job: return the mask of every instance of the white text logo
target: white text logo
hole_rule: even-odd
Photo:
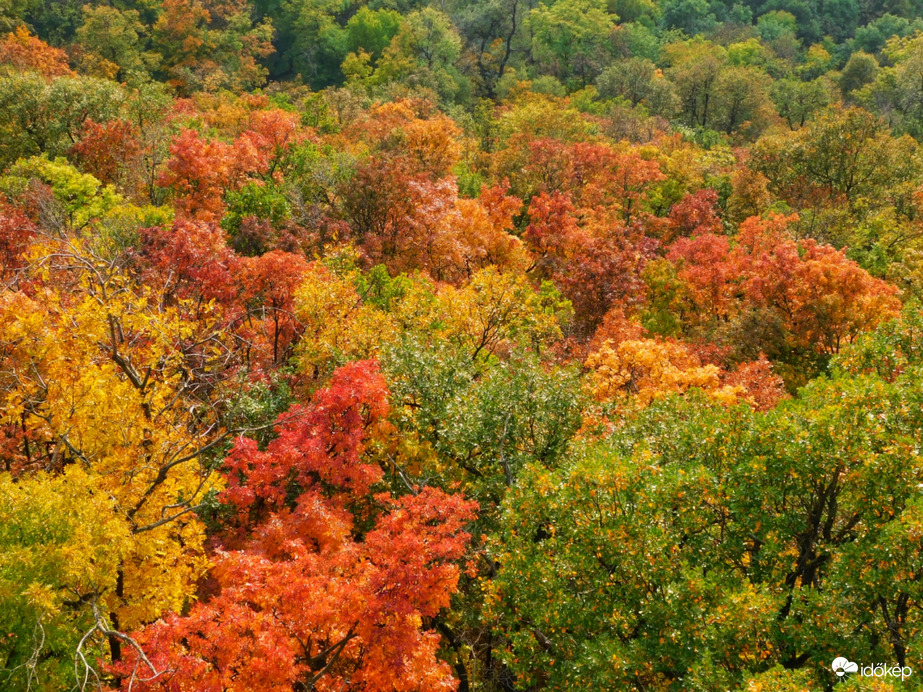
[[[864,666],[860,666],[844,657],[838,657],[833,660],[831,666],[834,672],[838,677],[842,677],[849,673],[858,673],[864,677],[898,677],[904,680],[912,674],[912,669],[908,666],[890,666],[883,664],[879,664]]]

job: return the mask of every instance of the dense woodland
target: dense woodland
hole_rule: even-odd
[[[93,0],[8,0],[0,5],[0,689],[162,692],[414,692],[910,690],[923,678],[923,7],[920,0],[481,0]],[[863,665],[909,666],[910,679],[836,677],[829,664],[838,655]]]

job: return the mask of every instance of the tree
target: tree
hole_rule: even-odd
[[[222,89],[245,90],[262,85],[268,72],[257,61],[270,55],[273,50],[271,42],[272,24],[267,18],[255,26],[252,22],[247,4],[238,0],[227,2],[217,2],[210,0],[164,0],[162,11],[152,29],[152,45],[164,58],[161,68],[170,84],[185,94],[200,89],[211,91]]]
[[[345,28],[348,47],[351,52],[355,53],[361,50],[365,51],[370,55],[373,65],[381,56],[401,27],[402,17],[399,13],[391,9],[371,9],[364,5],[346,23]]]
[[[296,292],[295,316],[303,327],[304,334],[297,351],[300,369],[312,379],[326,379],[336,367],[349,361],[379,356],[381,346],[392,341],[395,330],[392,318],[375,305],[366,303],[349,275],[339,276],[322,264],[314,263]]]
[[[778,114],[785,119],[790,129],[794,130],[804,126],[807,121],[817,112],[829,105],[829,87],[822,77],[809,82],[790,79],[780,79],[773,82],[770,92]]]
[[[848,245],[856,249],[884,240],[876,234],[867,239],[854,236],[858,223],[881,214],[904,216],[910,211],[912,194],[919,174],[916,159],[917,144],[908,137],[894,137],[887,130],[883,122],[868,112],[857,108],[831,107],[796,132],[781,136],[765,137],[754,147],[749,165],[769,180],[769,189],[799,212],[801,233],[839,246]],[[891,245],[891,253],[899,247]]]
[[[628,419],[606,439],[575,455],[557,471],[535,466],[524,471],[508,498],[500,532],[489,550],[500,571],[491,584],[491,611],[511,645],[503,655],[522,685],[570,686],[590,683],[601,688],[709,685],[720,679],[722,687],[739,687],[743,680],[780,680],[772,689],[799,689],[829,684],[828,662],[847,635],[861,656],[918,665],[919,653],[907,645],[920,629],[915,575],[923,555],[918,537],[919,504],[909,486],[917,473],[918,375],[912,367],[890,381],[837,367],[832,378],[815,381],[795,400],[766,413],[717,406],[696,395],[669,398]],[[870,354],[893,353],[893,338],[908,339],[918,318],[904,328],[892,325],[864,340]],[[846,602],[850,607],[837,612],[835,604]]]
[[[276,40],[278,55],[271,58],[274,76],[289,76],[300,75],[314,88],[318,89],[340,82],[341,76],[339,68],[348,51],[348,34],[337,22],[336,16],[341,6],[336,0],[312,0],[308,2],[264,2],[259,4],[270,9],[268,13],[278,34]]]
[[[665,54],[671,63],[665,74],[673,84],[681,105],[683,119],[686,125],[708,127],[714,120],[714,105],[716,82],[723,66],[726,55],[725,50],[701,40],[693,40],[683,43],[675,44],[665,47]]]
[[[303,136],[292,115],[275,109],[254,114],[251,118],[250,127],[231,144],[215,139],[205,139],[195,130],[183,129],[173,140],[170,146],[171,157],[159,177],[158,184],[174,191],[174,204],[180,216],[201,221],[219,221],[225,212],[224,195],[255,179],[263,182],[281,177],[281,171],[290,150],[302,140]]]
[[[113,7],[84,5],[84,23],[77,29],[76,38],[84,53],[81,57],[82,67],[95,75],[126,82],[148,79],[150,73],[158,67],[162,57],[154,52],[144,50],[148,43],[149,29],[143,25],[138,10],[120,10]]]
[[[400,29],[384,52],[371,81],[372,85],[383,85],[399,81],[405,85],[429,91],[441,99],[450,100],[456,97],[464,87],[463,81],[454,64],[461,52],[461,40],[448,15],[433,7],[427,7],[410,13],[405,17]]]
[[[703,189],[688,195],[671,207],[668,218],[670,223],[670,235],[687,237],[705,234],[718,234],[723,228],[717,209],[718,203],[718,193],[712,189]]]
[[[555,305],[533,290],[523,275],[500,272],[492,265],[475,273],[466,285],[458,289],[448,286],[439,293],[446,310],[445,334],[451,338],[458,339],[473,360],[486,356],[509,341],[518,341],[538,351],[545,345],[559,338],[561,333]]]
[[[666,80],[651,60],[641,57],[633,57],[620,60],[603,70],[595,82],[603,97],[623,97],[633,106],[642,104],[654,114],[671,117],[677,106],[672,84]]]
[[[593,81],[606,63],[606,42],[614,26],[615,19],[607,13],[605,3],[597,0],[561,0],[549,6],[543,3],[530,12],[528,21],[533,37],[533,53],[540,66],[560,78],[570,80],[579,79],[579,85],[584,86]]]
[[[739,352],[742,359],[754,359],[763,351],[772,358],[799,360],[799,355],[816,354],[825,359],[897,312],[899,305],[894,287],[873,277],[841,252],[810,239],[796,241],[787,235],[786,227],[794,218],[771,214],[767,219],[749,218],[741,226],[734,245],[727,237],[705,233],[692,238],[681,238],[669,249],[668,258],[677,264],[676,278],[681,282],[681,299],[674,301],[673,310],[680,309],[691,333],[708,334],[724,333],[724,338],[747,350]],[[669,290],[670,283],[662,282],[663,290]],[[802,363],[799,368],[818,367]]]
[[[47,77],[68,76],[74,76],[74,72],[69,68],[69,62],[66,52],[58,48],[54,48],[30,33],[26,26],[18,26],[15,31],[7,34],[0,42],[0,64],[8,66],[19,71],[33,70]]]
[[[176,137],[170,147],[171,158],[158,181],[159,185],[172,188],[176,196],[174,203],[180,216],[203,221],[218,221],[224,210],[223,194],[230,182],[233,162],[230,147],[222,142],[205,140],[195,130],[185,129]]]
[[[137,635],[157,667],[171,671],[141,689],[170,689],[176,684],[244,690],[268,684],[327,691],[354,683],[369,689],[402,689],[409,680],[432,689],[454,689],[449,667],[435,657],[439,635],[420,624],[447,607],[460,575],[457,564],[469,538],[463,527],[474,515],[476,504],[429,487],[399,499],[382,492],[371,498],[370,489],[381,477],[381,469],[362,458],[367,444],[373,444],[388,411],[386,384],[372,361],[359,361],[336,371],[326,389],[316,392],[311,407],[294,409],[280,418],[275,439],[261,452],[253,440],[240,438],[228,458],[228,488],[223,495],[252,536],[217,553],[215,575],[221,591],[193,608],[187,617],[173,616]],[[354,512],[363,506],[364,531]]]
[[[4,205],[0,210],[0,281],[5,288],[15,284],[18,272],[26,266],[26,260],[24,256],[39,228],[23,213],[14,207]]]
[[[141,166],[142,150],[138,134],[132,124],[122,119],[117,119],[104,123],[97,123],[88,118],[79,140],[74,144],[69,153],[78,167],[97,178],[101,183],[116,185],[123,188],[136,188],[139,183],[137,179]]]
[[[870,92],[868,100],[872,100],[881,114],[889,119],[897,132],[907,132],[915,136],[919,135],[923,121],[923,91],[920,87],[920,76],[923,71],[923,42],[916,38],[909,37],[902,39],[893,36],[887,43],[883,52],[894,67],[885,67],[878,72],[876,83],[867,88]]]
[[[772,107],[768,97],[770,80],[760,68],[728,64],[728,51],[697,38],[681,43],[671,44],[664,49],[670,65],[665,75],[673,84],[680,101],[684,121],[687,125],[722,131],[728,134],[736,133],[746,123],[751,126],[751,134],[758,134],[771,117]]]
[[[78,626],[90,647],[107,642],[111,660],[119,660],[131,644],[123,632],[184,606],[206,566],[204,527],[196,515],[209,491],[217,487],[207,462],[208,455],[225,437],[211,394],[227,365],[222,327],[201,313],[199,323],[184,318],[182,309],[163,309],[152,290],[134,285],[119,262],[98,253],[92,242],[70,232],[32,247],[29,283],[2,296],[2,362],[3,420],[16,420],[24,433],[17,441],[21,460],[16,469],[7,464],[4,473],[30,478],[35,469],[45,469],[52,492],[62,474],[72,485],[68,502],[88,502],[92,518],[81,508],[71,519],[62,519],[62,542],[70,532],[78,542],[105,528],[113,533],[111,554],[101,544],[99,565],[78,567],[93,554],[73,554],[75,573],[49,585],[46,606]],[[75,633],[57,628],[48,644],[58,651]],[[92,657],[81,659],[77,669],[92,678],[95,664]],[[80,570],[102,569],[98,577],[84,579]],[[54,594],[70,588],[66,599]],[[72,523],[87,519],[90,525]]]
[[[751,136],[759,134],[773,115],[773,107],[768,95],[771,80],[765,73],[757,68],[730,66],[722,71],[715,84],[715,111],[714,126],[729,135],[746,127]]]
[[[839,87],[844,101],[849,101],[856,90],[875,81],[879,65],[874,57],[861,51],[857,51],[850,56],[839,77]]]
[[[300,333],[300,325],[295,315],[295,293],[309,270],[308,262],[299,255],[277,251],[271,251],[259,257],[243,259],[240,264],[241,300],[247,304],[247,315],[244,328],[254,334],[248,340],[248,359],[262,360],[268,364],[278,364],[286,361],[291,357],[294,343]],[[251,356],[250,348],[255,352]]]
[[[0,157],[6,166],[20,158],[46,153],[52,157],[63,155],[78,139],[86,121],[105,122],[116,117],[125,95],[119,86],[109,81],[87,77],[62,76],[49,80],[34,72],[20,72],[0,76]]]
[[[496,94],[497,83],[503,77],[514,54],[515,40],[521,34],[527,10],[520,0],[481,0],[477,2],[456,2],[451,14],[468,50],[473,54],[480,86],[488,98],[493,98]]]
[[[711,10],[710,4],[705,0],[673,0],[664,6],[662,22],[669,28],[681,29],[688,35],[693,36],[706,33],[713,29],[717,21]]]
[[[74,683],[74,655],[91,660],[105,655],[97,639],[81,640],[88,632],[92,634],[97,623],[91,609],[75,608],[74,598],[98,599],[99,595],[115,593],[120,565],[131,552],[131,536],[101,484],[78,465],[71,465],[58,475],[41,473],[13,479],[8,468],[0,476],[0,545],[4,554],[0,561],[0,596],[7,633],[0,644],[5,684],[10,689],[28,689],[36,684],[64,688]]]
[[[680,344],[653,340],[626,340],[616,345],[609,340],[587,359],[586,365],[591,371],[590,384],[595,398],[602,402],[611,402],[633,396],[642,405],[646,405],[656,398],[675,392],[681,393],[693,387],[733,399],[733,391],[719,392],[719,369],[714,365],[702,365],[697,358]]]

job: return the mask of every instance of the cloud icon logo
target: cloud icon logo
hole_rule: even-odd
[[[847,673],[853,673],[858,671],[858,665],[843,657],[836,657],[832,663],[832,669],[838,677],[842,677]]]

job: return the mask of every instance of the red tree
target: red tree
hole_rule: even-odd
[[[133,688],[148,690],[201,690],[308,689],[322,691],[350,688],[369,690],[454,690],[456,683],[447,664],[436,659],[439,636],[422,624],[448,605],[460,573],[457,565],[469,538],[463,527],[473,518],[476,504],[429,487],[403,499],[369,492],[382,475],[380,467],[363,461],[366,442],[383,431],[388,408],[386,385],[374,361],[360,361],[337,370],[327,389],[319,391],[308,408],[295,407],[279,419],[278,436],[263,453],[252,440],[240,438],[227,460],[228,487],[223,496],[237,511],[238,532],[215,557],[218,594],[193,606],[188,616],[170,616],[135,635],[162,676]],[[119,669],[126,674],[135,668],[136,661],[129,659]]]

